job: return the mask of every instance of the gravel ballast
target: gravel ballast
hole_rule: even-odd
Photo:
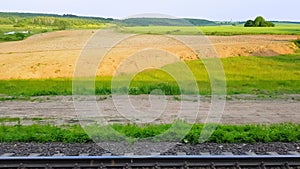
[[[289,151],[296,152],[300,152],[300,143],[281,143],[266,143],[244,144],[243,143],[237,144],[225,144],[207,143],[194,145],[186,144],[181,144],[179,143],[174,147],[165,152],[161,152],[160,155],[174,155],[178,154],[195,155],[200,155],[204,153],[208,153],[212,155],[223,155],[229,152],[235,155],[245,155],[250,153],[254,153],[258,155],[268,155],[268,152],[275,152],[281,155],[286,155]],[[87,144],[48,143],[43,144],[39,143],[0,143],[0,155],[7,153],[13,153],[13,156],[28,156],[35,153],[44,156],[51,156],[55,155],[72,156],[86,155],[93,156],[99,156],[107,154],[112,153],[112,155],[124,155],[124,153],[122,152],[118,153],[116,148],[113,152],[108,151],[93,143]],[[142,146],[138,147],[132,152],[128,152],[125,154],[136,155],[147,155],[154,154],[160,151],[158,146],[158,150],[152,149],[149,153],[146,148],[148,143],[143,143]],[[120,148],[120,144],[116,147]]]

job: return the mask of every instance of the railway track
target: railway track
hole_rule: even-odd
[[[129,168],[151,168],[155,169],[164,168],[179,168],[183,169],[192,168],[209,168],[213,169],[222,168],[234,168],[238,169],[243,168],[259,168],[263,169],[272,168],[284,168],[288,169],[295,168],[300,168],[300,154],[280,155],[276,155],[217,155],[213,156],[211,155],[189,156],[184,155],[170,156],[94,156],[63,156],[37,157],[33,156],[23,157],[0,157],[0,168],[16,168],[20,169],[43,168],[47,169],[62,168],[84,169],[93,168],[97,169],[112,168],[120,168],[124,169]]]

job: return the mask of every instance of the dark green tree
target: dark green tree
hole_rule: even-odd
[[[264,23],[266,22],[264,18],[261,16],[260,16],[256,17],[256,19],[254,21],[256,27],[261,27],[266,24]]]
[[[273,27],[275,26],[274,23],[266,21],[262,16],[258,16],[258,18],[257,16],[253,22],[253,20],[249,20],[243,25],[246,27]]]
[[[248,20],[245,24],[244,26],[247,27],[254,27],[255,25],[254,21],[252,20]]]

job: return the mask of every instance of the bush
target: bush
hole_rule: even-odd
[[[274,27],[275,25],[274,23],[266,21],[262,16],[258,16],[254,21],[252,20],[248,20],[244,25],[244,27]]]
[[[0,41],[15,41],[22,40],[31,35],[29,34],[18,33],[20,32],[14,34],[8,35],[4,35],[0,37]]]
[[[245,24],[244,26],[247,27],[254,27],[255,26],[255,22],[252,20],[248,20]]]
[[[254,19],[255,26],[263,26],[261,25],[265,24],[265,22],[266,22],[264,18],[260,16],[256,17],[255,21]]]
[[[300,39],[298,39],[294,41],[295,45],[299,47],[300,49]]]

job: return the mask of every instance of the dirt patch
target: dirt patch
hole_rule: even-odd
[[[216,49],[220,57],[243,56],[274,56],[282,54],[292,54],[299,48],[290,40],[295,40],[300,36],[278,35],[244,35],[242,36],[219,37],[214,36],[210,38]]]
[[[158,97],[152,97],[150,103],[149,96],[145,95],[139,96],[130,96],[130,102],[133,107],[122,103],[127,96],[115,98],[108,96],[98,96],[96,99],[99,109],[96,111],[90,107],[84,105],[94,102],[93,97],[75,97],[77,100],[77,110],[83,110],[88,113],[78,115],[75,111],[74,104],[72,96],[42,97],[36,97],[29,101],[6,101],[0,102],[0,118],[7,117],[17,117],[23,119],[21,123],[25,125],[36,123],[48,123],[57,125],[78,123],[78,116],[85,123],[84,119],[92,123],[96,122],[115,123],[126,123],[130,122],[143,123],[152,123],[156,124],[165,123],[171,123],[180,117],[184,117],[188,121],[202,123],[206,121],[210,109],[211,103],[209,98],[200,98],[200,106],[197,118],[195,118],[196,114],[192,107],[195,106],[195,97],[191,96],[179,101],[172,96],[167,96],[162,100]],[[240,95],[236,96],[231,96],[230,100],[227,100],[224,111],[221,116],[220,123],[227,124],[261,124],[286,123],[290,122],[295,123],[300,123],[300,114],[296,110],[300,110],[300,95],[287,95],[273,99],[260,99],[256,96],[248,95]],[[166,101],[165,108],[154,105],[159,105]],[[39,121],[33,121],[29,119],[43,119]],[[181,115],[179,115],[180,110],[184,110]],[[183,105],[189,105],[186,107],[180,107]],[[210,116],[215,116],[213,112]],[[78,106],[82,103],[82,107]]]
[[[74,30],[70,31],[63,31],[41,34],[33,36],[23,41],[17,42],[0,43],[0,79],[20,79],[43,78],[73,77],[76,62],[88,40],[95,34],[93,30]],[[151,63],[154,68],[178,61],[170,56],[176,55],[180,60],[192,60],[197,58],[197,55],[175,38],[182,39],[194,45],[194,49],[202,51],[206,51],[199,57],[209,57],[214,56],[213,52],[207,51],[207,41],[199,41],[197,36],[169,36],[147,35],[141,35],[134,38],[130,38],[118,44],[105,58],[102,63],[101,71],[98,72],[98,75],[109,75],[113,74],[126,57],[132,56],[132,54],[149,46],[157,51],[164,51],[163,55],[157,55],[151,51],[138,54],[141,65],[144,62]],[[272,56],[280,54],[289,54],[294,53],[297,48],[290,40],[295,40],[300,38],[299,36],[279,35],[245,35],[241,36],[209,36],[208,39],[216,50],[219,57],[246,56]],[[133,65],[133,69],[128,69],[130,71],[139,71],[139,65]],[[168,55],[168,59],[163,57]],[[150,57],[154,59],[146,59]],[[122,71],[126,73],[127,70]]]

